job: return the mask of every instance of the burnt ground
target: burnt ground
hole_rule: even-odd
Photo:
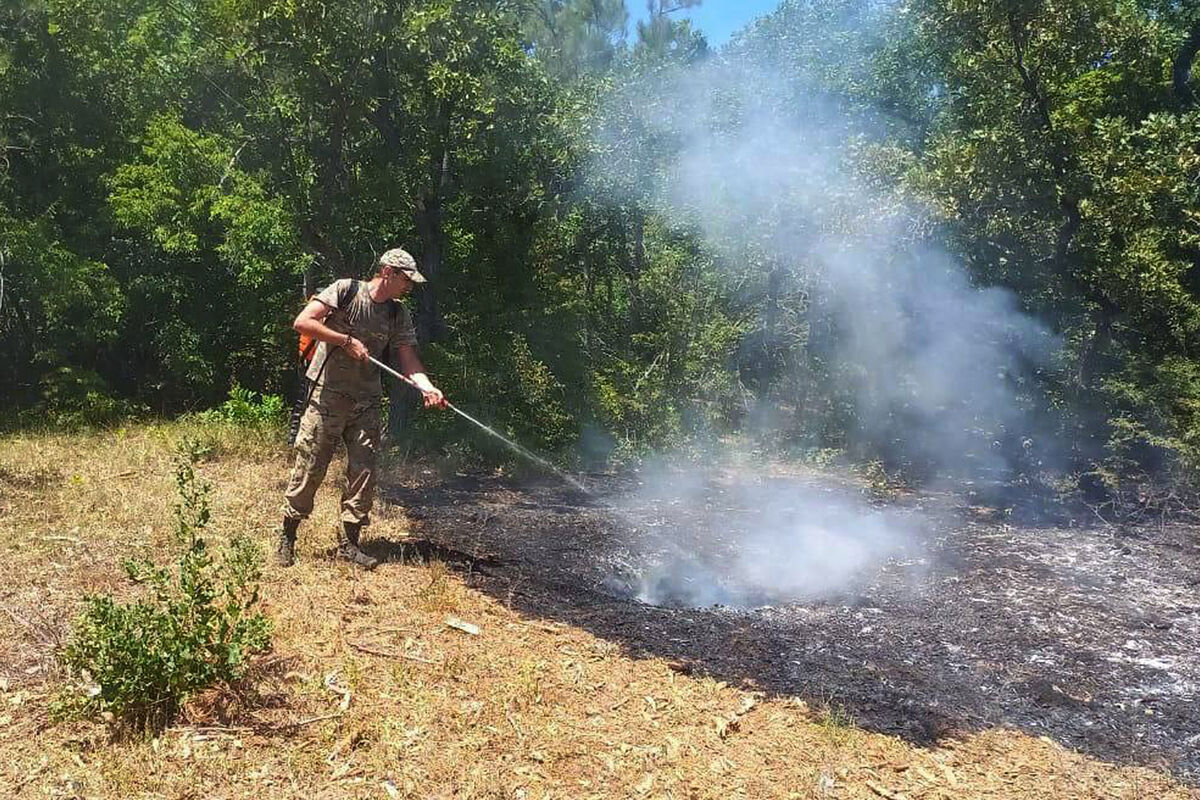
[[[741,608],[665,608],[638,601],[638,576],[671,553],[688,552],[715,564],[755,527],[758,509],[717,481],[686,502],[637,495],[635,478],[594,478],[595,497],[558,485],[475,475],[388,487],[383,498],[404,508],[415,529],[412,541],[372,541],[367,548],[389,559],[439,558],[461,572],[475,587],[530,615],[565,622],[622,645],[630,655],[664,658],[677,669],[839,710],[861,727],[926,745],[971,730],[1007,725],[1118,764],[1134,763],[1165,769],[1191,784],[1200,783],[1200,535],[1193,526],[1169,525],[1122,532],[1105,526],[1012,526],[946,496],[913,496],[892,508],[921,520],[911,543],[839,597]],[[815,489],[810,478],[778,477],[765,479],[774,494]],[[619,515],[606,506],[613,498],[642,498]],[[820,491],[847,492],[846,487],[820,486]]]

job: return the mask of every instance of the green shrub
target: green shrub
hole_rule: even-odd
[[[286,419],[286,408],[282,397],[278,395],[260,394],[236,385],[231,388],[227,399],[217,408],[200,413],[198,417],[205,422],[222,422],[239,426],[263,429],[281,427]]]
[[[116,396],[98,374],[90,370],[64,366],[48,372],[41,381],[41,403],[24,414],[23,423],[32,427],[48,424],[54,427],[73,430],[109,426],[131,417],[146,413],[146,409]]]
[[[83,685],[83,691],[67,690],[53,708],[58,717],[98,715],[129,731],[155,730],[168,724],[190,696],[216,683],[236,681],[244,675],[248,656],[269,646],[269,623],[259,608],[258,584],[263,560],[257,546],[245,537],[233,537],[220,561],[212,557],[204,535],[210,519],[208,496],[212,488],[197,478],[194,467],[198,447],[182,444],[176,459],[175,535],[182,549],[174,568],[158,566],[147,560],[125,562],[128,578],[147,587],[148,596],[124,604],[107,595],[91,595],[60,658],[68,673]]]

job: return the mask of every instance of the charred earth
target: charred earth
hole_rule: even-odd
[[[682,500],[667,493],[644,493],[636,476],[593,478],[593,497],[552,483],[464,475],[437,482],[426,476],[412,486],[392,485],[386,499],[403,507],[414,524],[413,540],[372,542],[373,554],[393,559],[438,557],[461,571],[471,584],[530,615],[564,621],[620,644],[633,655],[667,659],[680,671],[709,674],[728,682],[840,709],[862,727],[927,744],[958,732],[998,726],[1014,727],[1109,761],[1162,767],[1194,785],[1200,781],[1200,534],[1191,526],[1170,523],[1123,533],[1102,525],[1015,525],[947,496],[924,495],[873,508],[888,515],[904,533],[841,585],[808,596],[796,585],[786,594],[749,585],[746,570],[735,569],[743,543],[755,540],[765,512],[758,493],[783,498],[827,493],[835,504],[855,490],[803,477],[710,479]]]

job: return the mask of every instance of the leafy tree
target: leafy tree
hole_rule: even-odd
[[[1013,286],[1030,306],[1065,331],[1074,384],[1062,389],[1084,414],[1075,438],[1082,459],[1098,458],[1104,433],[1090,422],[1089,416],[1133,413],[1105,390],[1106,375],[1126,374],[1126,358],[1152,361],[1195,350],[1197,251],[1188,218],[1197,196],[1185,187],[1196,145],[1194,115],[1176,113],[1177,102],[1162,78],[1175,55],[1176,36],[1130,2],[914,4],[915,33],[940,59],[947,98],[913,181],[948,214],[960,251],[983,280]]]
[[[707,44],[703,36],[692,28],[689,19],[675,19],[672,15],[701,4],[701,0],[647,0],[648,19],[637,22],[637,38],[634,48],[634,57],[652,61],[671,59],[690,61],[703,56],[707,49]]]
[[[531,44],[534,55],[552,76],[567,83],[589,76],[601,74],[612,67],[623,51],[628,15],[624,0],[541,0],[531,4],[525,16],[523,30]]]

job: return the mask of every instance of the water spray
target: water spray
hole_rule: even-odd
[[[594,495],[582,482],[557,467],[549,461],[506,437],[448,401],[444,401],[447,408],[481,429],[493,437],[500,440],[516,453],[546,469],[590,497]],[[420,391],[420,387],[411,379],[368,354],[369,361],[393,376],[412,387]]]
[[[599,497],[578,479],[562,470],[544,458],[506,437],[487,425],[443,398],[445,407],[500,441],[519,455],[551,472],[566,483],[577,489],[608,513],[619,519],[628,526],[630,530],[635,531],[643,524],[634,518],[624,510]],[[368,354],[368,360],[384,371],[410,386],[420,391],[420,387],[411,379]],[[646,593],[644,589],[639,594],[639,599],[645,602]]]

